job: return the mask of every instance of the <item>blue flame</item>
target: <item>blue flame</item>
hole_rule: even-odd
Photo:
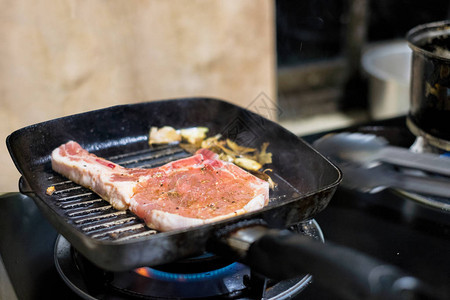
[[[167,281],[189,282],[198,281],[209,280],[211,279],[220,278],[231,275],[239,271],[244,268],[244,265],[234,262],[229,265],[222,268],[205,272],[197,273],[190,273],[186,274],[178,273],[171,273],[154,269],[153,268],[145,267],[147,271],[150,278]]]

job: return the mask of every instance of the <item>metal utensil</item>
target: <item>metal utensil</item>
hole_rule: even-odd
[[[426,195],[450,198],[450,180],[438,177],[420,176],[405,174],[397,171],[388,165],[381,165],[371,168],[363,168],[359,166],[350,164],[340,164],[339,166],[343,172],[344,176],[341,185],[347,188],[354,189],[365,192],[375,193],[387,188],[396,188],[407,191],[414,192]],[[448,209],[450,209],[450,205],[448,205]]]
[[[447,176],[450,176],[450,159],[433,153],[416,153],[404,148],[392,146],[383,138],[372,134],[354,133],[345,132],[326,136],[316,141],[314,145],[321,153],[329,156],[333,156],[336,161],[348,161],[356,163],[366,167],[373,167],[381,162],[404,167],[412,168]]]

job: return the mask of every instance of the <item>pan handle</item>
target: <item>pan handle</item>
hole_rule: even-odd
[[[432,293],[428,288],[416,278],[409,276],[393,266],[387,265],[373,258],[367,256],[352,249],[330,243],[325,244],[317,241],[310,237],[283,230],[270,229],[263,225],[256,224],[229,231],[218,239],[219,243],[212,250],[219,254],[231,255],[249,266],[255,271],[270,278],[277,279],[291,278],[307,273],[312,274],[316,282],[320,285],[331,290],[345,299],[442,299]]]
[[[29,184],[23,176],[21,176],[19,180],[19,189],[22,194],[34,194],[34,192],[32,188],[31,188]]]

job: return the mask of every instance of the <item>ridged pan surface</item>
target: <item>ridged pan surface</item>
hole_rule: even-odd
[[[247,110],[220,100],[204,98],[188,98],[117,106],[61,118],[33,125],[13,132],[7,139],[7,145],[14,163],[22,175],[19,186],[22,192],[30,195],[44,214],[60,233],[89,260],[106,270],[121,271],[136,267],[158,265],[204,252],[208,241],[218,229],[242,220],[261,219],[271,226],[281,228],[312,217],[326,207],[341,179],[340,171],[310,146],[279,125]],[[161,233],[147,227],[144,222],[129,211],[118,211],[88,189],[80,186],[51,170],[50,154],[52,150],[70,140],[78,141],[88,151],[126,167],[152,168],[191,155],[175,144],[171,145],[148,146],[148,137],[150,126],[167,126],[178,128],[201,126],[210,128],[209,135],[221,134],[245,146],[260,147],[265,141],[270,143],[268,150],[273,153],[273,163],[267,167],[273,170],[271,174],[277,186],[270,194],[269,204],[262,210],[210,224],[187,229]],[[55,186],[55,192],[50,195],[46,194],[46,188]]]

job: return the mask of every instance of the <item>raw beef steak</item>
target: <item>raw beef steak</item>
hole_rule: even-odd
[[[144,219],[148,227],[158,230],[165,231],[199,225],[212,222],[260,209],[268,203],[269,195],[269,184],[233,164],[219,160],[216,154],[206,149],[201,149],[193,156],[175,161],[153,169],[126,168],[90,153],[84,149],[76,142],[71,141],[55,149],[52,153],[51,157],[53,169],[73,181],[92,190],[118,210],[129,209],[139,217]]]

